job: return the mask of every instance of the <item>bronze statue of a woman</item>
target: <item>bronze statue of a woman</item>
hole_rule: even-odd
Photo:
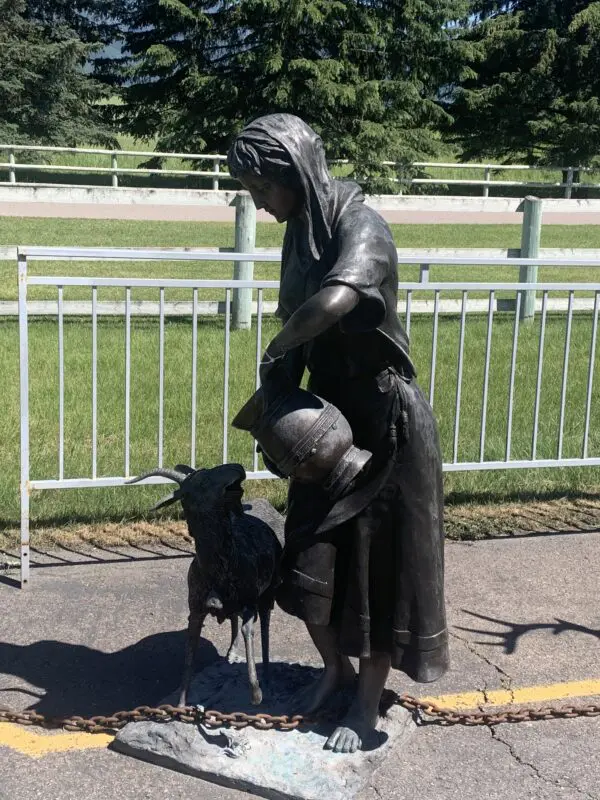
[[[302,619],[325,664],[321,678],[297,699],[297,710],[310,715],[339,687],[356,679],[349,657],[360,658],[355,701],[325,746],[336,752],[355,752],[375,729],[381,696],[391,667],[422,683],[438,679],[448,668],[448,647],[443,588],[443,495],[438,434],[432,411],[416,382],[407,337],[397,314],[397,255],[390,229],[380,215],[366,205],[358,184],[331,178],[320,137],[293,114],[273,114],[254,120],[236,138],[227,157],[230,171],[251,194],[256,205],[287,224],[283,246],[278,314],[285,324],[266,349],[260,371],[263,384],[279,369],[298,386],[306,368],[310,374],[308,389],[338,408],[351,425],[355,445],[373,454],[358,482],[385,475],[377,493],[359,513],[320,536],[317,527],[331,509],[331,499],[319,484],[290,480],[282,582],[277,600],[283,610]],[[368,579],[361,568],[360,548],[367,548]]]

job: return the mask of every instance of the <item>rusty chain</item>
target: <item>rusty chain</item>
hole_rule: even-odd
[[[120,711],[108,716],[94,716],[87,718],[76,716],[61,718],[47,717],[31,709],[19,712],[0,707],[0,722],[8,722],[23,725],[34,725],[47,728],[61,728],[68,731],[82,731],[92,733],[111,733],[123,727],[130,722],[150,721],[165,722],[174,720],[216,728],[226,726],[239,729],[251,726],[260,730],[274,729],[285,731],[296,729],[301,725],[310,725],[323,720],[322,716],[310,718],[299,715],[273,715],[266,713],[249,714],[242,712],[225,713],[214,710],[205,710],[200,706],[189,706],[181,707],[165,704],[157,707],[141,706],[129,711]],[[392,705],[398,705],[419,716],[424,715],[441,725],[490,726],[503,723],[600,716],[600,705],[593,704],[576,706],[552,706],[544,708],[524,708],[515,711],[507,710],[496,712],[475,711],[461,712],[440,707],[405,694],[401,696],[393,693]]]

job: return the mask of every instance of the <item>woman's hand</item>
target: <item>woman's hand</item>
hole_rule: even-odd
[[[261,384],[264,384],[271,370],[280,362],[284,355],[284,352],[277,347],[274,340],[267,348],[262,358],[259,368],[259,375]]]
[[[344,285],[333,285],[322,288],[294,312],[280,331],[267,347],[259,368],[260,379],[262,384],[271,371],[289,351],[294,349],[317,337],[339,321],[346,314],[356,307],[359,301],[359,294],[351,287]]]

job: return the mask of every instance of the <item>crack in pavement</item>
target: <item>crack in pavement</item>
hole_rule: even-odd
[[[490,659],[478,651],[468,638],[460,636],[449,628],[449,635],[462,643],[466,648],[471,653],[488,665],[494,668],[501,677],[500,681],[502,688],[510,692],[512,701],[514,701],[514,693],[512,685],[513,677]],[[484,685],[483,693],[486,698],[487,686]]]
[[[557,787],[563,789],[573,789],[581,796],[590,800],[600,800],[598,796],[581,789],[573,782],[565,778],[566,783],[562,783],[557,779],[550,778],[545,776],[536,765],[529,762],[520,757],[513,745],[500,737],[497,726],[487,726],[490,732],[493,741],[497,742],[504,745],[516,763],[523,767],[530,769],[535,777],[543,782]]]

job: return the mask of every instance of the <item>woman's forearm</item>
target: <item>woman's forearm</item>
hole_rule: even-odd
[[[322,289],[306,301],[290,318],[268,347],[267,352],[274,358],[278,358],[288,351],[313,339],[330,328],[359,303],[359,297],[356,291],[347,285],[334,285]]]

